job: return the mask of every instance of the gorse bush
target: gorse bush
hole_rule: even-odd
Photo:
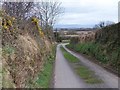
[[[10,26],[11,28],[12,24],[11,20],[6,19],[4,18],[2,22],[3,29],[8,30]]]
[[[37,26],[39,22],[39,20],[37,18],[33,17],[32,19],[32,23],[33,21]]]
[[[44,37],[44,34],[40,26],[39,25],[39,19],[38,19],[34,17],[31,19],[34,24],[35,22],[35,26],[36,25],[38,30],[41,37]]]
[[[15,20],[15,18],[10,16],[5,13],[6,12],[0,12],[1,13],[0,16],[1,18],[2,16],[2,30],[7,30],[11,27],[12,27]]]

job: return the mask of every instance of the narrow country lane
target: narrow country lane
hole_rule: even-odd
[[[103,81],[105,83],[99,84],[90,85],[85,83],[84,82],[82,79],[80,79],[78,75],[74,73],[74,70],[72,69],[67,61],[62,54],[61,50],[60,49],[60,45],[61,45],[60,43],[57,47],[56,60],[55,65],[54,80],[54,88],[118,88],[118,77],[111,73],[107,71],[103,68],[92,62],[91,62],[87,59],[81,55],[73,52],[69,50],[65,47],[65,44],[62,44],[65,49],[70,53],[79,58],[81,62],[82,63],[86,66],[88,67],[95,72],[96,75],[100,77]]]
[[[82,82],[77,75],[73,72],[72,68],[68,65],[68,62],[67,62],[62,54],[61,50],[60,49],[60,45],[57,46],[57,51],[56,56],[57,54],[56,59],[55,67],[55,71],[54,75],[55,73],[54,80],[54,88],[84,88],[85,86],[83,82],[82,84]]]

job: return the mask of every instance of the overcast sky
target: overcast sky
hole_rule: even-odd
[[[99,23],[101,21],[109,21],[118,22],[118,4],[119,0],[60,0],[58,1],[62,2],[62,7],[66,8],[65,9],[65,13],[64,14],[60,16],[60,18],[57,23],[56,25],[60,25],[64,24],[68,25],[70,24],[71,26],[71,24],[75,25],[73,24],[82,25],[93,25]]]

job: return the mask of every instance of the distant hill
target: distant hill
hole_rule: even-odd
[[[91,28],[95,25],[84,25],[72,24],[67,25],[63,24],[61,25],[55,25],[54,28]]]

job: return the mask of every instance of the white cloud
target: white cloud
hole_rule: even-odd
[[[64,15],[59,18],[61,18],[58,23],[59,24],[79,24],[84,25],[91,24],[95,24],[101,21],[106,21],[108,20],[116,22],[118,21],[118,1],[120,0],[58,0],[62,2],[62,5],[65,9],[65,13]]]

